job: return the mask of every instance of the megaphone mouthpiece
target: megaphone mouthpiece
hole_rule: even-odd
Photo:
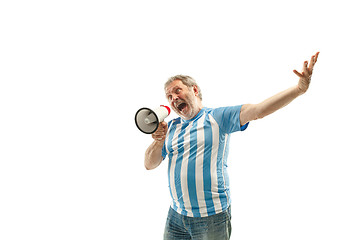
[[[148,115],[149,116],[145,118],[144,121],[146,124],[149,124],[154,122],[157,121],[157,116],[156,118],[155,114],[151,113]]]

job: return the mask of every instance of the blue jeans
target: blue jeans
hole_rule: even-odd
[[[168,214],[164,235],[164,240],[226,240],[230,239],[231,231],[231,211],[230,207],[226,210],[218,214],[206,217],[189,217],[182,215],[178,213],[170,207]]]

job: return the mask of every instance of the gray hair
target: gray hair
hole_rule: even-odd
[[[201,90],[199,86],[193,78],[189,76],[183,75],[175,75],[177,76],[170,77],[167,81],[164,86],[164,89],[172,82],[176,80],[178,80],[182,81],[183,84],[190,88],[193,86],[197,86],[199,92],[198,96],[202,101],[202,95]]]

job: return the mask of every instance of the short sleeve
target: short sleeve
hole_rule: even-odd
[[[246,125],[241,126],[240,121],[240,113],[242,105],[238,105],[238,106],[225,107],[217,108],[213,110],[213,116],[216,121],[219,125],[220,129],[224,132],[229,134],[235,132],[239,131],[243,131],[247,128],[249,123],[244,124]]]

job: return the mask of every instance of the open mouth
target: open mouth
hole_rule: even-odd
[[[186,107],[186,103],[182,103],[178,105],[177,108],[180,112]]]

